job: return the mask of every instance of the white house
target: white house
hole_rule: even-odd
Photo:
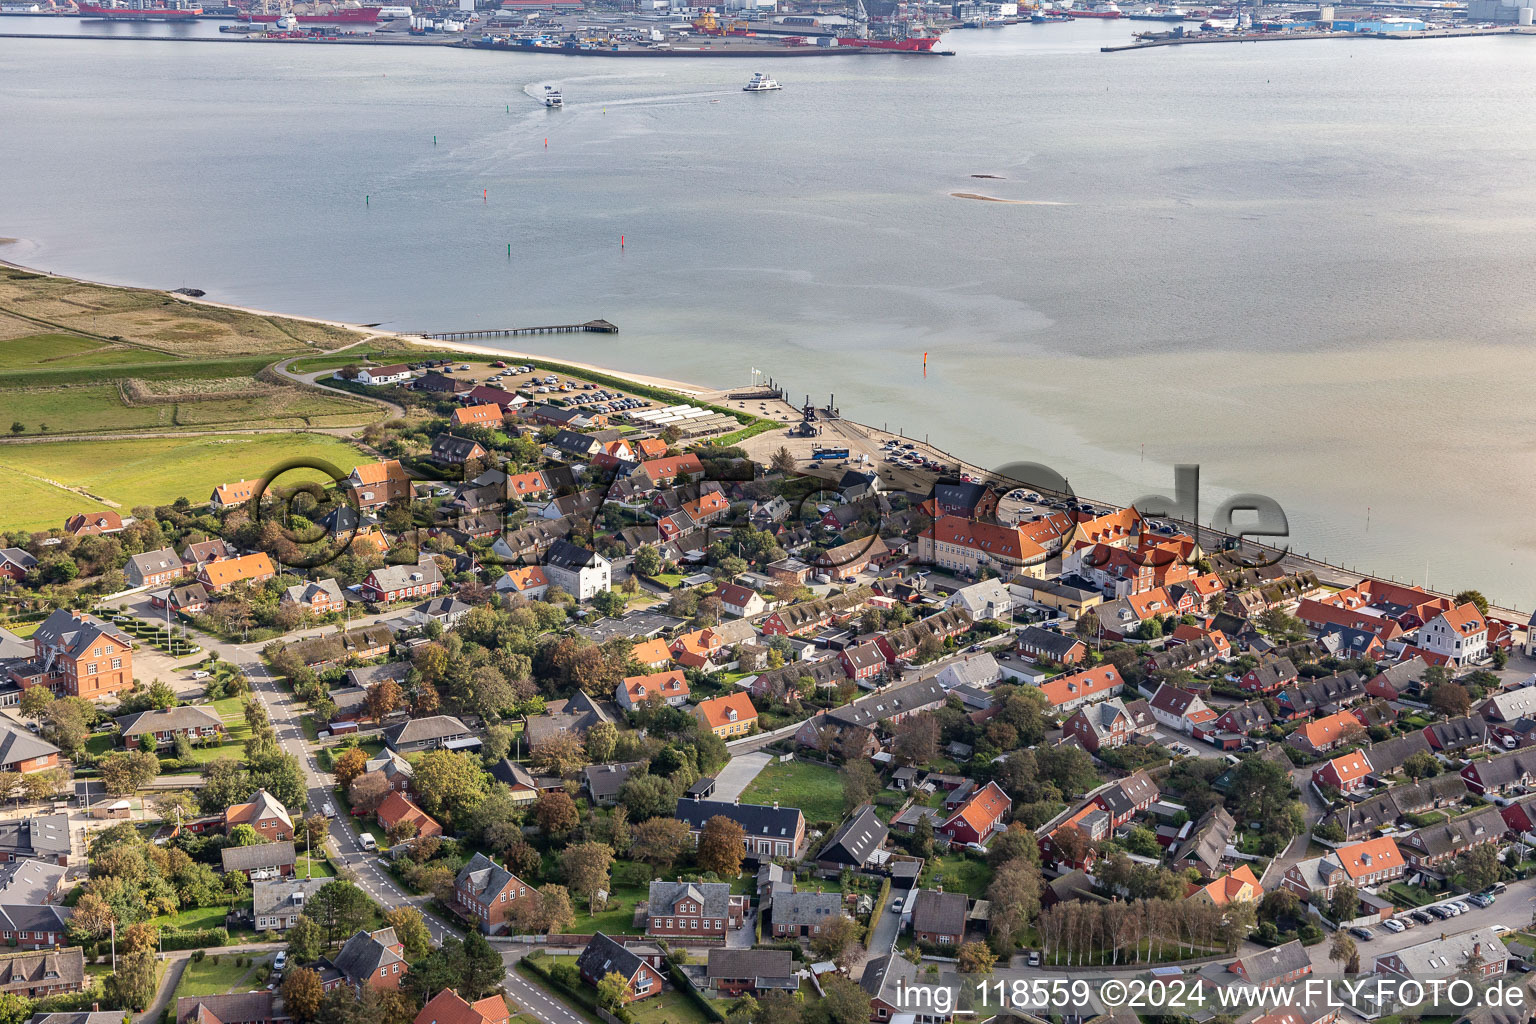
[[[1428,652],[1440,655],[1457,663],[1478,662],[1484,659],[1487,653],[1487,623],[1475,604],[1468,602],[1453,610],[1442,613],[1424,624],[1419,630],[1417,646]]]
[[[412,375],[410,368],[404,364],[395,364],[390,366],[362,368],[354,379],[358,383],[371,386],[392,384],[409,379]]]
[[[1000,579],[994,578],[978,582],[957,590],[946,599],[942,607],[946,609],[959,605],[969,612],[973,620],[989,619],[1012,620],[1014,601],[1009,586]]]
[[[733,583],[721,586],[717,594],[721,601],[723,610],[726,614],[736,617],[745,618],[753,617],[766,611],[768,606],[764,598],[753,589]]]
[[[579,600],[586,600],[611,589],[611,562],[597,553],[561,539],[554,542],[548,550],[543,568],[550,584],[560,587],[573,595]]]

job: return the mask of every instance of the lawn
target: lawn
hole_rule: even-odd
[[[254,967],[236,965],[236,954],[210,955],[198,962],[188,962],[176,991],[176,997],[222,994],[233,990],[248,975],[252,974]],[[248,986],[242,986],[239,990],[244,991]],[[254,977],[249,985],[254,986]]]
[[[687,993],[674,988],[659,995],[627,1004],[636,1024],[709,1024],[709,1019]]]
[[[317,852],[307,855],[301,852],[297,856],[294,871],[294,877],[299,879],[316,878],[328,878],[335,877],[335,870],[324,858],[323,854]]]
[[[578,934],[591,934],[599,931],[610,934],[620,933],[639,934],[633,926],[634,911],[636,904],[648,898],[648,887],[616,885],[609,898],[610,908],[593,916],[588,916],[585,898],[572,895],[576,908],[576,921],[567,931]]]
[[[353,364],[366,365],[370,360],[377,361],[382,360],[388,362],[407,354],[403,349],[377,349],[372,346],[355,346],[333,355],[306,357],[295,360],[288,368],[295,373],[307,373],[330,369],[337,369]]]
[[[221,928],[225,926],[227,908],[224,904],[209,907],[195,908],[183,908],[173,915],[159,915],[148,920],[150,924],[167,930],[190,931]]]
[[[771,804],[776,801],[785,806],[800,808],[808,822],[837,822],[843,815],[843,786],[837,771],[828,766],[806,762],[774,763],[765,768],[741,794],[742,803]]]
[[[108,343],[70,334],[39,334],[0,341],[0,366],[10,369],[67,365],[71,367],[116,365],[126,363],[141,363],[174,359],[170,354]]]
[[[991,870],[984,862],[959,854],[952,853],[932,858],[925,869],[925,874],[931,874],[928,887],[935,887],[941,883],[947,891],[962,891],[973,898],[984,898],[986,889],[991,879]]]
[[[0,530],[40,529],[59,526],[71,512],[102,508],[101,502],[65,489],[73,487],[119,504],[124,511],[140,504],[168,504],[183,495],[197,503],[205,502],[215,485],[242,479],[260,479],[277,466],[299,457],[322,458],[344,476],[361,458],[357,450],[343,440],[323,435],[297,434],[93,441],[9,446],[0,452],[0,492],[8,496],[0,510]],[[324,478],[317,470],[283,473],[282,482]]]
[[[649,578],[655,583],[669,589],[673,589],[682,584],[683,578],[681,574],[674,573],[662,573]]]

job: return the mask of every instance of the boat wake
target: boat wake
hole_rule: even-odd
[[[1014,205],[1047,206],[1069,206],[1074,204],[1052,201],[1028,200],[1021,200],[1007,199],[969,192],[951,192],[950,196],[955,198],[986,202]]]

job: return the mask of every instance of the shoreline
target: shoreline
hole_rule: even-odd
[[[62,274],[0,258],[0,266],[40,276],[63,278],[110,289],[152,291],[184,303],[201,305],[264,317],[275,317],[337,328],[359,334],[358,338],[349,344],[332,349],[318,349],[309,355],[335,354],[367,342],[383,338],[395,339],[410,346],[446,352],[459,352],[503,358],[554,361],[577,368],[605,374],[639,384],[673,390],[689,397],[719,395],[728,390],[601,366],[587,362],[477,344],[431,340],[417,335],[351,322],[263,309],[201,297],[190,296],[165,289],[147,288],[94,280],[71,274]],[[276,361],[311,357],[300,353]]]
[[[178,294],[168,290],[124,285],[65,275],[1,259],[0,266],[48,277],[61,277],[107,288],[156,292],[190,304],[201,304],[250,314],[325,325],[358,333],[357,341],[332,349],[317,349],[308,356],[339,353],[373,339],[390,338],[420,349],[559,363],[650,386],[662,388],[750,412],[747,405],[758,399],[726,400],[729,389],[712,388],[556,357],[470,344],[425,339],[415,335],[343,321],[285,313]],[[847,443],[851,448],[869,445],[873,456],[876,443],[897,438],[942,462],[953,463],[957,469],[983,481],[1001,481],[994,473],[938,446],[910,435],[835,415],[824,421],[823,428],[831,428],[825,440]],[[1292,568],[1309,568],[1338,585],[1350,585],[1366,577],[1397,581],[1390,575],[1349,568],[1287,550],[1284,558]],[[743,442],[750,456],[768,461],[768,445],[810,449],[810,438],[785,438],[771,430]],[[1493,606],[1489,611],[1509,620],[1524,621],[1527,613],[1505,606]],[[1111,508],[1124,508],[1120,503],[1093,498],[1095,504]],[[800,411],[784,397],[776,401],[792,414]],[[302,353],[280,357],[278,363],[309,357]],[[766,418],[786,426],[785,421],[770,414]],[[899,481],[903,473],[892,473],[893,482]],[[1195,527],[1216,534],[1211,527]],[[1441,593],[1425,587],[1426,593]]]

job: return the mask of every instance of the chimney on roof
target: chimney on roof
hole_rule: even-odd
[[[941,894],[942,894],[944,890],[942,882],[936,886],[936,891]]]

